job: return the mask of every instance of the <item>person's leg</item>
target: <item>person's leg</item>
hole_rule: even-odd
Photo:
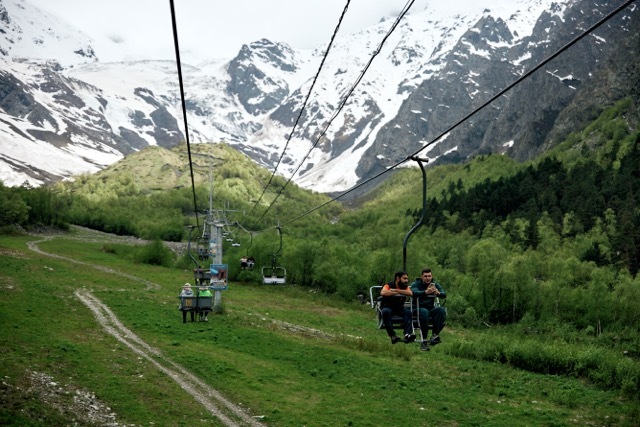
[[[415,340],[415,335],[413,334],[413,330],[412,313],[410,307],[404,307],[402,315],[403,319],[404,333],[404,337],[406,342],[411,342]]]
[[[431,312],[429,314],[433,321],[433,332],[431,342],[433,344],[437,344],[441,342],[439,335],[443,328],[444,328],[444,324],[446,319],[446,312],[444,308],[440,307],[437,307],[429,311]]]
[[[430,319],[428,310],[424,308],[420,308],[419,310],[419,314],[420,328],[422,332],[423,338],[425,340],[427,340],[428,335],[429,331],[429,319]]]
[[[393,313],[392,309],[388,308],[382,308],[381,313],[383,321],[384,326],[388,334],[391,339],[391,344],[395,344],[401,340],[397,337],[393,328],[393,324],[392,319]]]
[[[422,338],[421,346],[420,347],[422,351],[429,351],[430,349],[429,345],[428,336],[429,326],[428,328],[429,320],[429,313],[427,309],[423,308],[418,308],[418,314],[419,324],[421,332]]]
[[[389,308],[382,308],[381,311],[382,318],[383,322],[383,324],[387,332],[387,333],[390,337],[395,335],[395,332],[393,328],[392,319],[392,310]]]

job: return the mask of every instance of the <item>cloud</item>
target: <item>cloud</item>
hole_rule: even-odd
[[[182,58],[194,62],[216,58],[233,58],[243,45],[262,38],[285,42],[298,49],[314,49],[328,43],[346,4],[346,0],[174,0],[180,52],[190,53]],[[114,61],[129,57],[140,59],[175,59],[170,3],[156,0],[110,0],[106,2],[79,0],[25,0],[53,14],[86,33],[95,40],[95,50],[102,61]],[[404,3],[397,0],[359,0],[351,2],[342,24],[341,33],[353,32],[376,23],[386,16],[396,17]],[[433,0],[417,0],[411,11],[421,11],[428,4],[434,4]],[[464,7],[467,0],[452,2],[459,7]]]

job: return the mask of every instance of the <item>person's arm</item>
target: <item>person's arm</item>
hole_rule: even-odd
[[[418,281],[414,281],[411,286],[412,296],[419,298],[424,296],[425,295],[425,291],[420,289],[419,283]]]
[[[445,299],[447,296],[445,291],[439,283],[435,282],[435,286],[438,292],[436,295],[437,296],[440,298]]]
[[[400,295],[409,296],[409,297],[413,296],[413,294],[411,288],[407,286],[405,289],[397,289],[398,294]]]
[[[391,289],[388,284],[385,284],[381,290],[380,295],[384,297],[394,296],[398,295],[397,289]]]

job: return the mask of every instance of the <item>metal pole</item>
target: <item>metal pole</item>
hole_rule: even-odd
[[[213,263],[218,265],[222,264],[222,232],[223,224],[216,221],[212,221],[211,226],[211,230],[212,236],[215,236],[216,253],[212,259]],[[222,295],[222,290],[214,290],[214,309],[219,310],[221,305]]]
[[[406,272],[407,271],[406,258],[407,246],[408,240],[412,233],[419,228],[422,224],[426,216],[426,194],[427,182],[425,169],[423,163],[427,163],[429,159],[424,159],[414,156],[410,157],[410,159],[418,162],[420,168],[422,173],[423,180],[423,184],[422,188],[423,192],[422,211],[421,217],[418,221],[407,234],[404,238],[403,243],[403,271]]]
[[[217,216],[214,216],[213,205],[213,168],[214,166],[213,161],[210,165],[210,175],[209,214],[207,218],[210,226],[210,242],[209,242],[212,264],[216,264],[218,265],[222,264],[222,253],[223,249],[222,240],[223,239],[222,232],[223,225],[218,220]],[[214,295],[213,308],[215,311],[219,311],[221,306],[222,294],[222,290],[214,289]]]

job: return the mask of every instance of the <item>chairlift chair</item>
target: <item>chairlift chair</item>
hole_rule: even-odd
[[[428,159],[420,158],[416,156],[412,156],[408,159],[418,162],[420,168],[422,173],[423,183],[423,203],[421,216],[417,223],[413,226],[403,239],[403,271],[407,271],[407,265],[406,261],[407,255],[407,245],[409,238],[423,223],[426,215],[426,173],[424,167],[424,163],[428,163]],[[381,308],[382,297],[379,295],[383,285],[378,285],[370,287],[370,300],[371,308],[376,311],[376,320],[378,329],[384,329]],[[412,325],[414,333],[419,338],[416,342],[424,342],[427,337],[423,337],[419,319],[418,300],[413,298],[406,298],[405,307],[410,307],[412,314]],[[401,316],[392,316],[393,329],[403,329],[403,320]],[[428,329],[432,329],[434,325],[430,324]]]
[[[183,323],[186,323],[187,313],[190,313],[191,322],[195,321],[195,317],[197,314],[200,320],[204,320],[212,309],[213,301],[212,296],[200,296],[201,288],[210,287],[211,272],[207,269],[201,267],[193,255],[191,249],[191,238],[192,232],[195,227],[191,226],[190,229],[187,249],[187,253],[197,267],[193,271],[194,275],[195,291],[193,295],[189,296],[179,296],[180,302],[179,309],[182,313]],[[196,251],[200,254],[200,250]]]
[[[263,284],[286,284],[286,269],[281,266],[277,266],[275,263],[275,256],[272,261],[272,265],[269,267],[266,266],[262,268]]]
[[[247,258],[247,266],[249,270],[253,270],[255,262],[254,257],[249,255],[249,249],[252,245],[253,241],[252,234],[253,233],[249,232],[250,237],[250,241],[248,247],[247,245],[245,255]]]
[[[280,245],[279,250],[272,254],[272,259],[271,266],[266,266],[262,267],[263,284],[286,284],[286,268],[277,265],[277,255],[282,249],[282,234],[280,224],[277,227],[280,239]]]
[[[189,296],[184,296],[180,295],[178,296],[179,300],[179,304],[178,308],[182,313],[183,324],[187,322],[187,313],[189,313],[192,322],[195,321],[195,315],[197,307],[196,297],[194,293],[193,295]]]
[[[382,285],[371,286],[369,291],[370,295],[370,302],[371,308],[375,310],[377,327],[379,329],[385,329],[382,314],[382,296],[379,294],[383,287]],[[420,325],[419,318],[417,310],[414,310],[414,299],[408,296],[404,304],[406,308],[410,308],[412,313],[412,325],[413,333],[420,338],[416,340],[423,343],[424,339]],[[404,330],[404,320],[402,316],[394,314],[392,317],[392,325],[394,329]]]

